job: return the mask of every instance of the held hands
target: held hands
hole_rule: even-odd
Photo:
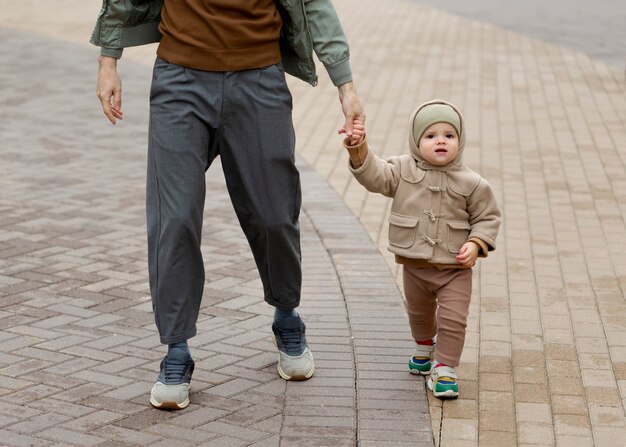
[[[474,242],[468,240],[461,248],[459,253],[456,257],[456,260],[460,262],[463,266],[468,267],[472,267],[475,265],[478,254],[480,247]]]
[[[368,151],[367,144],[363,144],[365,136],[365,127],[363,121],[358,118],[354,118],[352,124],[352,135],[345,140],[344,141],[344,146],[347,150],[349,154],[351,164],[353,168],[357,169],[363,165],[367,157]],[[347,131],[344,127],[338,130],[338,134],[347,133]]]
[[[349,82],[338,87],[339,93],[339,98],[345,118],[344,126],[338,130],[338,134],[346,134],[346,136],[350,138],[350,144],[353,145],[358,144],[363,137],[364,133],[364,127],[363,127],[366,117],[362,106],[356,93],[353,82]],[[354,125],[358,122],[362,127],[360,136],[355,135]],[[356,131],[358,134],[359,130]]]
[[[123,120],[123,113],[121,109],[122,102],[121,97],[122,90],[121,81],[116,69],[117,59],[105,56],[100,56],[99,63],[99,69],[96,93],[102,105],[103,112],[112,124],[116,125],[116,119]]]
[[[355,118],[352,122],[352,133],[353,134],[349,135],[350,141],[350,145],[354,146],[362,142],[365,136],[365,126],[363,121],[359,119]],[[338,134],[345,133],[347,136],[347,129],[344,127],[338,130]]]

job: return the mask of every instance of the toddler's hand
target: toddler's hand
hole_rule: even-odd
[[[363,139],[365,135],[365,129],[364,122],[359,119],[353,119],[353,126],[352,135],[349,136],[350,140],[350,145],[354,146],[360,143]],[[345,127],[343,127],[338,130],[338,134],[347,134]]]
[[[475,264],[478,256],[479,246],[474,242],[468,240],[461,248],[459,254],[455,257],[461,264],[467,267],[473,267]]]

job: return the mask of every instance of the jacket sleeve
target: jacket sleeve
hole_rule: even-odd
[[[476,238],[486,243],[489,251],[495,250],[496,246],[495,242],[501,222],[501,212],[494,193],[488,182],[482,178],[474,190],[469,196],[467,209],[470,215],[469,221],[471,229],[468,239]]]
[[[349,168],[357,181],[369,191],[382,194],[388,197],[394,197],[400,181],[401,161],[401,157],[391,157],[387,160],[383,160],[367,148],[367,139],[359,145],[363,145],[366,152],[365,160],[360,167],[355,168],[349,163]]]
[[[158,28],[163,0],[104,0],[90,40],[92,44],[101,47],[101,55],[120,58],[125,47],[141,45],[158,42],[161,38]]]
[[[319,60],[325,67],[334,85],[338,86],[346,83],[352,81],[352,75],[349,60],[349,48],[347,39],[342,28],[337,14],[331,0],[304,0],[306,18],[314,50]]]
[[[350,159],[351,167],[357,169],[362,166],[366,158],[368,151],[368,146],[366,138],[363,139],[363,141],[355,145],[350,145],[350,138],[346,137],[343,142],[344,148],[348,151]]]

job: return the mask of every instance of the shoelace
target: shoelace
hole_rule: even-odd
[[[175,363],[170,360],[164,362],[163,373],[164,379],[167,384],[179,384],[183,382],[185,373],[187,368],[187,364]]]
[[[300,355],[304,350],[301,341],[301,335],[299,330],[295,329],[278,329],[278,335],[280,339],[281,343],[281,350],[289,355]]]

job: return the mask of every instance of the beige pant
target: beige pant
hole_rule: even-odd
[[[435,354],[435,358],[449,366],[455,367],[459,365],[461,354],[463,349],[472,287],[472,269],[455,269],[439,270],[435,268],[417,268],[404,265],[403,274],[404,289],[407,309],[412,334],[415,340],[428,340],[437,335]]]

